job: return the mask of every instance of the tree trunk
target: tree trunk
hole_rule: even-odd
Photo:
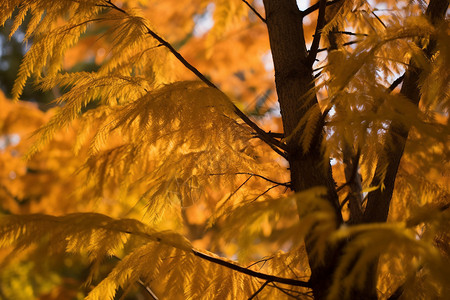
[[[302,18],[295,0],[263,0],[266,12],[266,19],[275,70],[275,81],[281,112],[285,136],[290,136],[287,142],[288,150],[288,159],[290,167],[292,188],[296,193],[317,186],[327,186],[329,201],[335,209],[338,226],[342,223],[337,194],[332,176],[329,162],[324,162],[321,152],[322,132],[321,121],[317,124],[318,130],[308,152],[304,153],[299,143],[302,130],[295,129],[299,122],[309,109],[318,103],[314,90],[314,80],[311,63],[309,62],[302,29]],[[332,280],[332,275],[338,259],[338,252],[334,249],[329,249],[325,264],[318,264],[315,257],[309,254],[309,259],[312,275],[310,279],[315,299],[325,299]],[[306,238],[306,249],[310,254],[314,246],[314,242]]]

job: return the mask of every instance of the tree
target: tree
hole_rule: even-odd
[[[0,221],[0,241],[12,266],[25,262],[39,262],[43,254],[52,253],[51,261],[59,261],[61,253],[82,254],[71,258],[71,269],[86,280],[87,299],[112,299],[118,295],[145,295],[151,299],[282,299],[376,299],[443,298],[450,293],[448,157],[449,136],[448,51],[449,40],[446,13],[449,1],[410,2],[321,0],[300,11],[295,0],[235,1],[109,1],[101,0],[21,1],[9,0],[0,8],[1,24],[13,16],[11,35],[18,30],[25,16],[30,15],[28,26],[20,29],[30,45],[20,67],[12,92],[13,103],[2,96],[2,162],[5,172],[2,178],[2,215]],[[28,104],[17,102],[29,77],[40,90],[55,92],[54,108],[45,114]],[[33,297],[58,289],[59,297],[74,297],[59,279],[44,289],[37,289]],[[98,66],[92,71],[80,71],[76,64],[93,60]],[[89,265],[89,276],[73,266],[73,262]],[[41,267],[48,274],[61,266]],[[24,135],[34,131],[32,139],[22,143]],[[212,15],[213,28],[206,28]],[[223,257],[235,257],[239,263]]]

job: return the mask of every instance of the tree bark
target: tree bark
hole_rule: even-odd
[[[305,154],[300,146],[299,142],[302,131],[296,129],[301,119],[312,107],[318,103],[314,90],[314,79],[311,65],[307,61],[308,55],[305,44],[302,27],[302,19],[295,0],[264,0],[266,12],[266,19],[275,70],[275,81],[281,112],[285,136],[290,136],[287,142],[288,160],[290,164],[292,187],[296,193],[315,186],[324,186],[328,188],[328,197],[332,205],[336,210],[336,217],[342,222],[334,181],[331,176],[329,162],[324,163],[321,153],[322,131],[321,121],[317,123],[318,130],[309,150]]]
[[[275,81],[281,112],[285,136],[290,136],[287,142],[287,152],[291,175],[292,188],[296,193],[317,186],[327,186],[327,199],[335,209],[337,226],[343,222],[339,207],[338,198],[329,162],[324,162],[321,151],[322,133],[322,121],[317,122],[317,132],[308,152],[303,152],[299,142],[302,131],[297,129],[297,125],[308,110],[318,103],[314,90],[314,79],[311,64],[308,60],[308,53],[306,49],[302,26],[302,17],[295,0],[264,0],[266,15],[266,21],[275,69]],[[312,274],[310,280],[315,299],[325,299],[327,291],[331,284],[333,271],[337,262],[338,254],[334,249],[330,249],[327,254],[327,261],[323,264],[318,264],[316,258],[311,255],[315,242],[307,237],[305,242]]]

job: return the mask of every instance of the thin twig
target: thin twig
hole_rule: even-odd
[[[288,264],[286,265],[288,269],[292,272],[295,277],[298,278],[297,274],[295,272],[290,265],[291,264]]]
[[[234,195],[250,180],[253,176],[254,175],[250,175],[238,188],[231,193],[223,203],[222,206],[226,204],[231,198]]]
[[[351,182],[347,181],[341,185],[340,186],[336,188],[336,192],[340,192],[343,188],[349,185],[350,183]]]
[[[361,40],[356,40],[354,41],[347,42],[341,45],[346,46],[347,46],[355,44],[361,42]],[[319,50],[318,48],[317,53],[321,52],[326,51],[329,49],[327,48],[322,48],[320,49]]]
[[[324,65],[326,66],[322,66],[314,69],[311,71],[315,72],[319,71],[327,67],[328,67],[328,65]]]
[[[272,257],[264,258],[252,263],[248,266],[245,268],[249,268],[259,263],[263,262],[264,264],[268,261],[274,258],[273,255]],[[261,265],[260,270],[262,267]]]
[[[313,292],[312,291],[304,292],[297,291],[292,289],[286,288],[282,287],[284,288],[279,287],[285,291],[288,291],[294,294],[299,294],[300,296],[300,294],[305,296],[312,297],[309,295]],[[275,283],[271,283],[271,286],[275,286],[276,285]]]
[[[267,280],[267,282],[266,280],[257,291],[248,298],[248,300],[251,300],[255,298],[271,281]]]
[[[146,285],[145,284],[140,278],[138,281],[139,285],[141,285],[154,300],[159,300],[159,299],[151,289]]]
[[[184,66],[194,74],[203,82],[208,86],[217,90],[222,94],[228,99],[230,98],[196,68],[185,59],[172,45],[161,37],[148,27],[149,26],[144,25],[147,33],[160,43],[160,44],[168,49]],[[284,157],[287,155],[282,151],[278,149],[274,148],[274,146],[286,151],[287,149],[287,145],[277,140],[268,134],[255,123],[249,119],[249,117],[244,113],[230,100],[235,114],[240,118],[250,127],[257,133],[259,138],[270,146],[279,154]],[[106,1],[110,6],[110,8],[115,9],[127,15],[130,15],[125,11],[118,7],[110,1]]]
[[[64,32],[69,31],[73,29],[89,23],[92,22],[94,22],[106,20],[105,18],[96,18],[94,19],[90,19],[77,24],[73,24],[73,25],[61,31],[61,33]]]
[[[342,210],[346,203],[349,202],[350,198],[350,194],[348,194],[345,199],[344,199],[340,205],[340,209]]]
[[[300,12],[302,17],[302,18],[308,15],[318,9],[319,9],[320,2],[318,1],[313,5],[303,11]],[[342,0],[332,0],[334,1],[330,1],[326,2],[327,7],[328,6],[339,2]]]
[[[315,31],[314,37],[307,59],[308,63],[311,65],[313,64],[316,58],[316,56],[318,52],[321,36],[321,32],[325,24],[325,18],[326,0],[320,0],[319,3],[319,9],[316,28]]]
[[[268,134],[275,138],[279,138],[281,139],[285,137],[285,134],[283,133],[278,133],[269,131]]]
[[[261,175],[253,173],[247,172],[236,172],[231,174],[236,175],[248,175],[260,178],[265,180],[271,183],[278,185],[287,186],[285,187],[290,187],[290,183],[281,183],[270,179]],[[211,173],[210,176],[214,176],[229,175],[229,173]]]
[[[330,31],[330,33],[337,34],[342,34],[356,36],[368,36],[368,34],[362,33],[357,33],[346,31]]]
[[[382,24],[384,28],[388,28],[387,27],[383,21],[376,15],[374,11],[370,12],[375,16],[378,21]]]
[[[396,300],[400,298],[403,294],[404,290],[404,284],[403,284],[399,286],[392,294],[389,298],[386,299],[388,300]]]
[[[263,140],[263,142],[264,142],[275,152],[287,160],[288,160],[288,156],[286,152],[281,150],[274,145],[267,142]],[[262,140],[261,136],[257,133],[255,134],[259,137],[258,138]],[[284,145],[286,144],[281,143]]]
[[[267,189],[262,193],[259,195],[254,199],[250,202],[250,203],[254,202],[261,197],[267,193],[274,188],[280,186],[279,184],[276,184],[272,186]]]
[[[127,15],[129,14],[124,10],[115,5],[111,0],[107,0],[106,3],[107,3],[111,6],[108,7],[113,8]]]
[[[323,121],[322,121],[325,127],[325,122],[326,118],[333,107],[333,105],[328,105],[328,106],[324,111],[321,118],[322,118]]]
[[[286,291],[285,289],[278,286],[274,283],[270,283],[272,284],[270,286],[274,287],[283,293],[290,297],[291,297],[295,299],[299,299],[298,297]]]
[[[312,287],[309,282],[287,278],[280,277],[259,272],[248,269],[238,265],[232,262],[223,260],[223,259],[211,256],[193,249],[192,248],[192,253],[196,256],[206,260],[217,264],[231,269],[244,274],[254,277],[270,281],[271,282],[276,282],[294,286],[298,286],[308,288]]]
[[[264,17],[262,17],[262,15],[257,11],[256,10],[252,5],[245,0],[242,0],[242,2],[244,2],[256,15],[259,19],[265,23],[266,23],[266,21]]]
[[[152,290],[152,289],[145,284],[140,278],[138,278],[137,283],[144,289],[145,289],[147,293],[151,296],[153,300],[159,300],[159,299],[156,295]],[[120,260],[122,259],[115,255],[113,255],[112,258],[117,259],[115,260],[122,261]]]
[[[405,76],[405,74],[402,75],[398,78],[389,86],[388,91],[391,92],[402,82]]]

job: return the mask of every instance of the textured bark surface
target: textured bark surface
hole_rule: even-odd
[[[296,128],[300,120],[311,107],[317,103],[317,98],[313,92],[314,86],[314,79],[311,66],[307,61],[307,53],[302,28],[302,19],[295,0],[276,1],[272,0],[265,0],[266,18],[275,70],[275,81],[283,123],[285,136],[290,136],[288,143],[288,158],[290,166],[293,190],[297,192],[319,185],[328,187],[330,200],[338,211],[337,198],[334,183],[330,177],[329,164],[324,164],[320,151],[322,130],[319,130],[307,153],[303,153],[298,141],[302,131]],[[341,219],[339,213],[337,218]]]
[[[328,190],[328,199],[335,208],[336,216],[340,223],[342,219],[339,208],[338,199],[331,173],[329,163],[325,163],[320,152],[321,147],[322,131],[319,126],[318,132],[307,154],[303,152],[298,142],[301,131],[296,128],[300,120],[311,107],[318,103],[315,94],[310,92],[314,90],[314,79],[311,66],[309,62],[302,29],[302,18],[295,0],[265,0],[266,20],[275,69],[275,82],[282,115],[285,136],[291,136],[287,143],[288,147],[288,159],[290,166],[292,188],[296,193],[315,186],[326,186]],[[315,257],[309,256],[312,275],[310,281],[316,299],[325,299],[327,288],[331,285],[332,276],[338,257],[337,251],[330,249],[327,254],[327,264],[317,264]],[[314,245],[307,237],[306,242],[307,251],[311,253]]]

